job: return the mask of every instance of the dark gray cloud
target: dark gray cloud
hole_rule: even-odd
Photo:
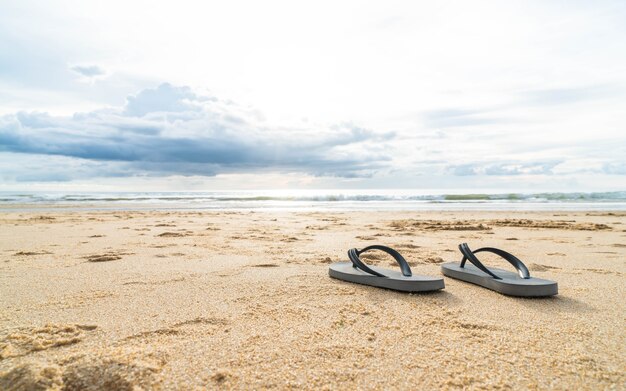
[[[375,144],[390,140],[395,136],[391,133],[381,134],[347,123],[325,128],[272,128],[259,121],[256,113],[247,111],[231,103],[224,103],[213,97],[199,96],[188,88],[163,84],[156,88],[145,90],[128,98],[127,103],[122,109],[97,111],[77,114],[71,117],[57,117],[42,113],[18,113],[0,118],[0,151],[28,154],[61,156],[91,161],[114,162],[116,175],[133,175],[138,173],[190,175],[213,175],[223,172],[248,172],[264,170],[298,171],[311,174],[348,177],[367,176],[374,170],[384,167],[390,159]]]

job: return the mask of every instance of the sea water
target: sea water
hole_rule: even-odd
[[[0,192],[0,209],[6,210],[51,209],[114,209],[127,210],[144,209],[148,210],[163,209],[226,210],[436,210],[626,210],[626,191],[600,192],[543,192],[539,193],[509,192],[471,192],[460,190],[436,190],[387,189],[383,190],[284,190],[160,192]]]

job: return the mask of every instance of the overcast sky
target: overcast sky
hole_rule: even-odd
[[[500,189],[504,191],[589,191],[626,189],[626,1],[505,1],[357,2],[233,1],[223,2],[173,1],[59,1],[4,0],[0,4],[0,190],[195,190],[293,188],[339,188]]]

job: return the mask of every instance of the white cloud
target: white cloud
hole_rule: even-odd
[[[250,169],[301,171],[301,175],[339,175],[369,186],[389,186],[397,182],[410,186],[444,186],[463,181],[501,185],[514,181],[534,186],[558,183],[591,183],[573,180],[594,172],[606,184],[623,171],[625,138],[626,60],[626,5],[619,1],[560,4],[540,1],[510,2],[479,1],[475,2],[317,2],[304,5],[286,1],[201,3],[193,1],[159,2],[112,0],[104,4],[67,0],[40,2],[25,0],[0,4],[0,115],[6,114],[0,152],[24,148],[21,153],[54,153],[71,158],[116,162],[120,171],[132,175],[133,170],[169,175],[181,171],[211,175],[229,170],[240,176]],[[36,135],[46,138],[48,149],[23,142]],[[180,141],[160,146],[150,159],[155,140]],[[174,156],[190,166],[173,166]],[[210,150],[212,161],[197,161]],[[143,156],[133,161],[130,151]]]

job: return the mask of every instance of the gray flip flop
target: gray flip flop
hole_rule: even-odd
[[[513,296],[531,297],[550,296],[558,294],[558,287],[557,282],[531,277],[527,268],[518,258],[507,252],[496,248],[486,247],[472,251],[466,243],[458,245],[463,257],[460,264],[454,262],[442,264],[441,269],[442,273],[446,276],[479,285],[503,294]],[[499,255],[513,265],[518,272],[515,273],[495,268],[489,269],[482,264],[474,254],[482,251],[493,253]],[[468,259],[473,265],[464,265]]]
[[[395,250],[386,246],[378,245],[372,245],[358,251],[356,248],[348,250],[348,255],[351,262],[339,262],[330,265],[329,270],[330,277],[350,282],[395,290],[399,291],[412,292],[434,291],[444,289],[444,282],[442,278],[425,276],[413,276],[410,268],[406,260]],[[359,255],[370,250],[380,250],[389,254],[397,261],[401,268],[401,272],[386,269],[373,266],[368,266],[360,260]]]

